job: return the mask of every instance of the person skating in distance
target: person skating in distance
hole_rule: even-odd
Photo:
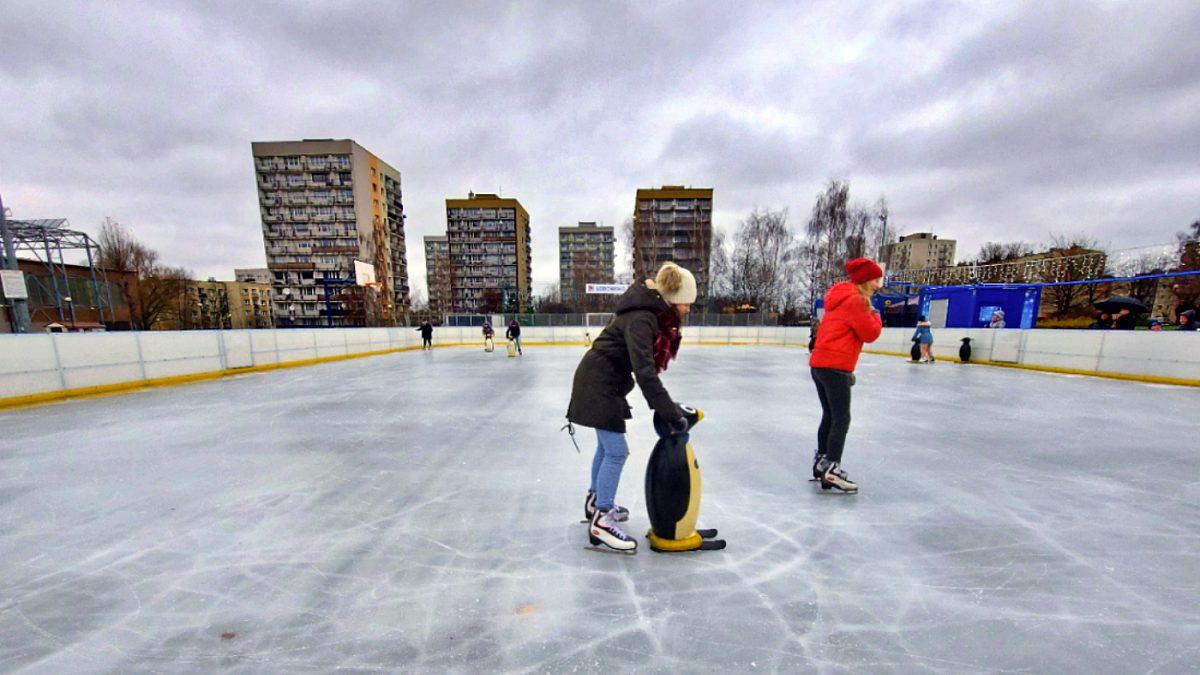
[[[485,351],[491,352],[494,347],[494,336],[495,332],[490,323],[485,321],[482,327],[482,332],[484,340],[484,345]]]
[[[870,298],[882,285],[883,270],[874,261],[864,258],[848,261],[845,268],[851,280],[836,283],[825,296],[825,313],[809,363],[822,409],[822,418],[818,431],[818,448],[814,458],[812,472],[814,479],[820,481],[822,489],[835,489],[849,493],[857,492],[858,486],[848,478],[841,466],[844,445],[850,422],[851,388],[855,382],[854,371],[864,343],[874,342],[882,332],[881,316],[871,305]]]
[[[921,357],[919,363],[933,363],[934,359],[931,351],[933,342],[932,325],[924,315],[919,315],[916,327],[912,340],[919,345]]]
[[[595,340],[582,359],[575,373],[567,416],[569,423],[596,429],[597,447],[591,467],[590,486],[585,499],[585,516],[588,522],[590,542],[594,545],[603,544],[618,551],[635,552],[638,544],[617,524],[628,519],[628,510],[615,505],[615,497],[628,451],[625,420],[633,417],[625,396],[633,390],[635,380],[650,407],[680,433],[686,431],[688,423],[683,411],[672,399],[659,377],[677,353],[681,340],[680,325],[698,294],[694,276],[687,270],[672,263],[665,263],[654,279],[635,283],[619,298],[614,317]]]
[[[506,339],[514,341],[515,346],[518,354],[522,354],[520,341],[521,327],[517,319],[514,318],[509,325],[506,332]]]
[[[433,326],[427,319],[416,329],[420,334],[423,340],[422,349],[432,349],[432,344]]]

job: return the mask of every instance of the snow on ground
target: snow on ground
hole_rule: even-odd
[[[1200,657],[1200,390],[944,363],[920,367],[892,357],[863,357],[845,466],[863,488],[857,496],[823,494],[806,481],[819,411],[802,349],[686,347],[664,379],[674,396],[708,413],[692,436],[705,475],[701,526],[721,528],[728,550],[667,556],[644,549],[634,557],[591,551],[580,518],[594,436],[582,429],[580,455],[559,430],[580,348],[530,348],[519,360],[466,348],[389,355],[0,413],[0,671],[429,670],[710,670],[1174,672],[1196,669]],[[619,495],[639,536],[647,526],[642,494],[643,465],[654,440],[643,398],[635,391],[630,457]]]

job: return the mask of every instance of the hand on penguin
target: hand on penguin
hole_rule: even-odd
[[[672,420],[667,420],[664,414],[656,411],[654,417],[654,427],[659,436],[665,438],[676,437],[687,433],[692,427],[703,418],[703,413],[696,409],[688,406],[678,405],[676,409],[680,416]]]
[[[669,424],[669,431],[671,436],[678,436],[688,431],[689,425],[689,420],[685,417],[681,417]]]

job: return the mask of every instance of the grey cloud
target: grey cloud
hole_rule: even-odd
[[[802,135],[778,129],[765,129],[751,122],[738,121],[726,113],[714,112],[696,116],[676,126],[656,163],[667,176],[692,177],[691,182],[736,189],[757,186],[768,189],[781,183],[818,179],[822,176],[815,168],[829,159],[831,153],[827,140],[813,135]]]
[[[849,176],[858,200],[887,194],[897,222],[972,242],[1010,235],[1035,238],[1072,220],[1123,243],[1163,240],[1200,214],[1197,122],[1200,9],[1193,3],[1039,3],[984,5],[961,3],[557,3],[9,3],[0,17],[0,33],[9,36],[0,57],[0,139],[0,190],[20,217],[66,216],[85,229],[112,215],[158,246],[164,257],[203,276],[229,276],[233,267],[262,264],[262,252],[249,142],[306,137],[352,137],[403,172],[413,285],[423,280],[421,237],[444,229],[444,198],[497,189],[521,199],[533,216],[535,281],[540,285],[556,280],[556,228],[583,219],[618,224],[631,212],[636,188],[675,182],[713,186],[720,221],[728,227],[753,206],[787,207],[800,220],[827,175]]]

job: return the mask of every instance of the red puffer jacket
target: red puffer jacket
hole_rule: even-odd
[[[816,341],[809,363],[811,367],[835,369],[850,372],[854,371],[864,343],[874,342],[881,335],[882,323],[879,314],[866,308],[863,303],[857,287],[851,282],[845,281],[834,285],[825,296],[825,315],[818,329]]]

